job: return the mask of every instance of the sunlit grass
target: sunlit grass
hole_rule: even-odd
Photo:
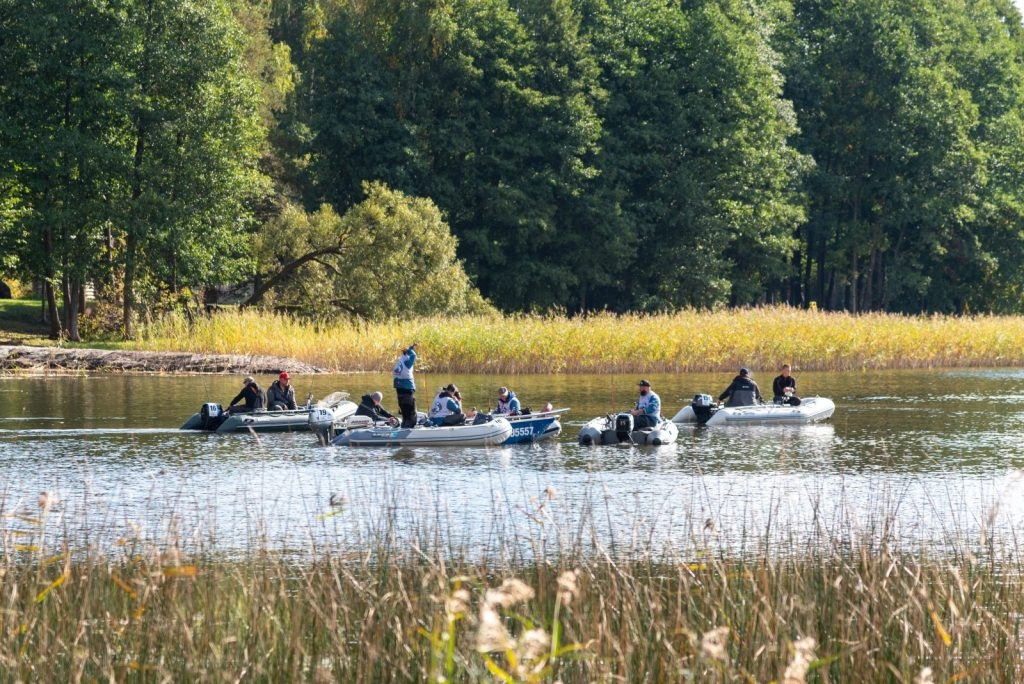
[[[333,371],[388,370],[403,346],[419,341],[420,368],[443,372],[518,374],[547,373],[701,372],[732,371],[741,366],[772,369],[786,361],[803,371],[827,371],[973,366],[1009,366],[1024,363],[1024,317],[912,317],[883,314],[850,315],[779,307],[656,315],[535,316],[427,318],[379,323],[335,323],[315,325],[284,315],[248,310],[231,310],[190,321],[179,315],[165,316],[145,327],[142,340],[130,346],[138,349],[287,356]]]
[[[49,504],[40,498],[40,515],[8,522],[0,568],[0,666],[11,681],[242,681],[391,682],[497,681],[516,682],[695,681],[903,681],[908,682],[1019,681],[1024,667],[1019,641],[1024,592],[1017,550],[953,539],[941,553],[902,546],[897,539],[842,530],[789,553],[761,551],[732,557],[715,551],[713,533],[699,533],[674,549],[610,548],[582,531],[594,528],[593,519],[571,529],[539,529],[531,539],[506,539],[488,556],[445,546],[452,530],[422,529],[418,543],[396,537],[395,508],[384,503],[371,516],[377,525],[362,550],[313,547],[300,557],[278,553],[261,537],[245,557],[219,555],[215,546],[188,551],[179,537],[156,542],[131,537],[75,550],[69,540],[42,540]],[[544,514],[539,508],[507,513],[557,523]],[[524,552],[547,547],[542,559],[533,560]]]

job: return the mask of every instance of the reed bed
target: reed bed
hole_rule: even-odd
[[[158,544],[123,538],[104,556],[100,544],[53,553],[43,550],[54,543],[6,533],[0,572],[0,665],[8,681],[68,681],[551,682],[774,681],[1016,682],[1024,675],[1024,653],[1020,648],[1024,593],[1018,548],[998,548],[991,537],[974,550],[965,539],[950,540],[951,554],[906,547],[893,537],[837,535],[786,554],[758,552],[736,557],[717,554],[704,538],[694,539],[689,551],[672,555],[638,547],[613,551],[580,529],[566,531],[576,543],[527,555],[519,539],[485,558],[445,545],[445,530],[425,530],[419,543],[398,540],[393,508],[381,504],[374,541],[358,552],[316,547],[299,557],[274,550],[266,539],[254,540],[253,551],[242,558],[222,556],[214,547],[186,551],[176,538]],[[534,552],[545,547],[540,536],[533,540]]]
[[[990,316],[934,316],[914,317],[885,314],[854,314],[776,307],[707,312],[687,311],[664,315],[516,316],[429,317],[404,321],[311,323],[286,315],[254,310],[229,310],[191,320],[173,313],[148,323],[134,349],[286,356],[332,371],[388,371],[404,345],[419,342],[420,368],[445,373],[547,374],[558,373],[659,373],[735,371],[738,367],[775,368],[785,361],[804,371],[836,371],[921,368],[1014,366],[1024,362],[1024,317]]]

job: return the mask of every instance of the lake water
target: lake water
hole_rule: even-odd
[[[575,442],[580,425],[592,417],[629,407],[636,398],[636,376],[535,376],[504,378],[418,374],[420,408],[439,386],[454,380],[470,405],[492,407],[499,384],[512,386],[526,405],[571,406],[558,442],[506,448],[324,448],[309,433],[218,436],[176,429],[207,400],[227,404],[241,386],[240,378],[223,376],[25,376],[0,378],[0,502],[6,549],[45,545],[113,550],[129,539],[234,554],[265,546],[295,555],[326,548],[352,551],[380,541],[440,547],[469,555],[512,552],[526,556],[558,554],[576,548],[619,554],[687,555],[697,550],[786,553],[810,544],[861,543],[884,538],[917,547],[960,552],[998,545],[1009,553],[1024,517],[1021,434],[1024,423],[1024,369],[964,370],[797,374],[801,396],[830,396],[838,406],[830,422],[808,426],[682,428],[677,444],[660,447],[580,447]],[[346,389],[354,396],[381,388],[387,408],[396,409],[389,378],[383,374],[294,377],[300,398]],[[669,417],[700,391],[717,395],[732,378],[727,374],[650,377]],[[774,373],[755,376],[768,388]]]

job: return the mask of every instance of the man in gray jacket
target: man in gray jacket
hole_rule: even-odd
[[[277,381],[273,382],[267,392],[267,404],[269,410],[294,410],[297,408],[295,398],[295,392],[294,388],[290,383],[290,375],[286,372],[281,372]]]
[[[758,386],[754,380],[749,377],[749,370],[746,368],[740,368],[739,374],[719,397],[719,402],[727,398],[726,407],[747,406],[751,406],[762,402],[762,398]]]

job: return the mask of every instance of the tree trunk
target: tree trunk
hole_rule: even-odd
[[[50,280],[45,280],[44,285],[45,295],[50,328],[49,339],[58,340],[61,338],[61,320],[56,297],[55,291]]]
[[[64,306],[64,321],[67,332],[67,338],[72,341],[80,341],[80,336],[78,324],[79,302],[79,297],[81,285],[71,280],[67,275],[62,278],[62,294]]]

